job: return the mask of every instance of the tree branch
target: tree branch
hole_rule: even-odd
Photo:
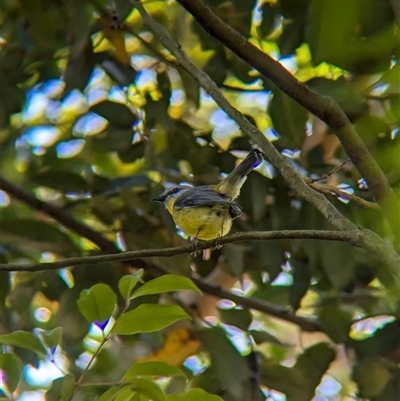
[[[391,203],[387,213],[394,213],[399,216],[400,206],[384,173],[369,151],[342,109],[332,98],[318,94],[299,81],[279,63],[251,43],[244,37],[224,22],[201,0],[177,0],[196,20],[208,33],[216,38],[236,54],[270,80],[284,92],[331,127],[335,132],[352,161],[360,173],[364,177],[373,196],[378,202],[382,202],[382,206],[388,206],[386,202]]]
[[[218,286],[212,285],[194,277],[192,277],[192,281],[204,292],[215,296],[221,299],[229,299],[237,304],[251,309],[256,310],[295,324],[302,328],[303,330],[308,332],[323,331],[319,323],[314,319],[310,319],[294,315],[288,308],[280,307],[268,302],[251,297],[243,297],[226,290]]]
[[[115,245],[90,228],[79,222],[62,209],[38,199],[31,193],[15,185],[0,177],[0,188],[8,193],[13,197],[48,215],[85,238],[89,239],[103,250],[113,254],[66,259],[52,264],[13,265],[13,264],[0,265],[0,271],[35,271],[53,269],[72,266],[74,261],[78,261],[76,265],[88,262],[92,264],[105,262],[104,258],[113,261],[125,262],[135,260],[135,267],[149,269],[155,268],[163,274],[164,270],[157,266],[153,266],[138,258],[154,256],[172,256],[171,252],[189,253],[193,250],[192,245],[161,250],[147,250],[122,253]],[[252,298],[241,297],[229,291],[207,283],[198,278],[191,278],[203,292],[230,300],[239,304],[261,312],[266,313],[297,325],[306,331],[312,331],[321,330],[317,322],[294,315],[288,311],[269,303]],[[357,246],[359,232],[311,231],[279,231],[259,234],[269,239],[298,238],[314,238],[353,242]],[[221,240],[222,243],[234,242],[236,240],[255,239],[258,233],[239,233]],[[202,243],[197,249],[205,249],[211,245]]]
[[[0,271],[34,271],[51,270],[88,264],[97,264],[109,262],[121,262],[136,261],[140,258],[161,257],[169,257],[194,252],[193,244],[178,247],[158,249],[146,249],[138,251],[130,251],[116,254],[94,255],[90,256],[69,258],[50,263],[22,264],[0,264]],[[283,230],[281,231],[257,232],[246,232],[238,233],[216,240],[197,244],[195,249],[199,251],[207,249],[216,245],[217,243],[221,245],[240,241],[259,240],[298,239],[314,239],[340,241],[349,243],[355,246],[359,246],[361,230],[349,231],[334,231],[312,230]]]

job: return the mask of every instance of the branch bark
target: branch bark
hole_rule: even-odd
[[[370,190],[376,200],[387,207],[390,202],[389,212],[399,214],[400,206],[385,175],[369,151],[342,109],[331,97],[323,96],[315,92],[299,81],[279,63],[251,43],[244,37],[215,15],[203,0],[177,0],[196,20],[208,33],[218,39],[227,47],[271,81],[285,93],[330,126],[336,133],[345,150],[360,173],[366,180]]]
[[[97,264],[109,262],[130,262],[135,261],[135,266],[137,266],[136,261],[141,258],[160,257],[170,257],[193,252],[193,244],[178,247],[158,249],[146,249],[138,251],[130,251],[116,254],[94,255],[90,256],[69,258],[54,262],[31,264],[0,264],[0,271],[32,271],[51,270],[88,264]],[[349,243],[355,246],[359,246],[360,240],[360,231],[334,231],[312,230],[284,230],[280,231],[258,232],[250,232],[236,233],[227,237],[222,238],[217,241],[213,241],[197,244],[196,251],[204,250],[214,246],[218,243],[221,245],[239,241],[260,240],[297,239],[314,239],[340,241]]]

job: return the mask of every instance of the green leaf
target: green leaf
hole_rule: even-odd
[[[133,274],[124,276],[119,280],[118,287],[120,293],[125,300],[129,299],[130,296],[134,287],[135,287],[138,282],[142,280],[143,273],[143,269],[139,269],[138,271]]]
[[[99,397],[97,401],[112,401],[127,388],[129,388],[128,386],[124,385],[117,385],[119,386],[114,386],[109,389]]]
[[[13,393],[17,387],[19,383],[21,371],[20,373],[20,362],[18,358],[15,354],[11,353],[5,353],[0,355],[0,369],[4,376],[3,380],[6,384],[9,391]]]
[[[170,401],[223,401],[223,399],[216,395],[213,395],[208,393],[201,389],[197,388],[192,388],[187,392],[183,394],[171,394],[167,396],[167,400]]]
[[[129,368],[124,375],[124,380],[128,380],[132,377],[141,376],[165,376],[163,377],[179,376],[183,377],[187,379],[186,375],[184,374],[182,370],[175,366],[170,365],[164,362],[158,361],[149,361],[145,362],[137,363]]]
[[[39,186],[42,186],[55,189],[67,193],[73,193],[84,192],[88,191],[88,185],[85,179],[80,175],[71,171],[62,170],[55,168],[46,168],[30,176],[30,180]]]
[[[31,333],[24,331],[16,331],[9,334],[0,335],[0,343],[3,344],[15,346],[28,349],[40,354],[46,355],[47,354],[46,350],[40,340],[35,336]]]
[[[108,120],[113,126],[124,128],[128,128],[132,126],[137,120],[137,116],[124,104],[107,100],[104,100],[92,106],[89,110]]]
[[[46,401],[70,401],[72,396],[75,389],[75,382],[74,378],[72,374],[67,374],[66,376],[53,380],[51,388],[47,391],[45,397]]]
[[[308,115],[308,111],[280,90],[276,89],[269,105],[269,113],[275,129],[281,137],[280,141],[282,141],[284,145],[292,149],[296,147],[301,148],[304,140]]]
[[[40,335],[44,343],[50,350],[54,349],[54,347],[58,346],[61,340],[63,328],[61,327],[56,327],[55,329],[47,331],[41,331]]]
[[[180,320],[186,319],[190,319],[190,316],[185,313],[180,307],[174,305],[156,304],[143,304],[135,309],[126,313],[119,317],[113,329],[113,333],[119,335],[130,335],[138,333],[148,333],[160,330]]]
[[[247,309],[239,309],[235,308],[227,309],[223,309],[219,308],[219,315],[223,323],[234,326],[242,330],[246,331],[249,327],[252,322],[253,318],[251,312]]]
[[[80,294],[80,296],[77,302],[79,309],[84,317],[91,322],[102,322],[111,317],[116,305],[116,295],[108,285],[104,284],[97,284],[87,290],[83,290]]]
[[[359,391],[358,395],[363,398],[368,398],[378,396],[383,390],[390,379],[391,375],[387,368],[383,364],[378,361],[368,359],[361,362],[356,365],[353,371],[353,377],[354,381],[358,384]]]
[[[153,401],[166,401],[166,398],[160,387],[151,381],[141,378],[130,378],[129,381],[129,387],[135,391],[147,397]]]
[[[114,400],[117,401],[132,401],[132,399],[134,399],[136,393],[129,387],[126,387],[117,394],[116,395]]]
[[[136,290],[130,298],[133,299],[141,296],[148,295],[157,294],[176,291],[189,290],[195,291],[201,294],[201,292],[193,282],[189,279],[185,277],[167,274],[149,281],[142,286]]]

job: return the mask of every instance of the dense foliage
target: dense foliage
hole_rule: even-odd
[[[364,249],[345,242],[303,239],[233,242],[209,253],[140,259],[127,263],[103,262],[65,265],[61,270],[7,271],[8,264],[53,262],[67,258],[146,249],[158,249],[187,244],[166,211],[150,200],[171,183],[216,184],[252,147],[251,141],[200,87],[199,82],[167,50],[128,0],[3,0],[0,6],[0,211],[0,339],[1,397],[12,400],[61,400],[142,401],[345,400],[397,401],[400,396],[400,284],[392,269]],[[332,97],[342,108],[389,181],[397,197],[400,193],[400,73],[399,6],[395,0],[206,0],[212,11],[265,53],[280,61],[296,78],[320,94]],[[176,1],[143,0],[147,12],[168,31],[186,53],[216,83],[229,101],[247,117],[295,168],[347,218],[358,227],[372,230],[398,251],[394,221],[384,217],[366,182],[332,130],[212,35]],[[247,216],[236,220],[232,232],[313,229],[333,231],[333,227],[312,204],[303,200],[267,159],[248,177],[239,200]],[[236,296],[252,297],[242,306]],[[219,285],[228,288],[221,296]]]

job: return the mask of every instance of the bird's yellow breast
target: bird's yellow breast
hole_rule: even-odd
[[[230,215],[230,206],[225,204],[219,205],[190,207],[179,209],[173,207],[173,202],[172,202],[170,214],[172,214],[175,224],[188,236],[197,238],[201,240],[211,240],[222,237],[228,234],[232,226],[232,219]],[[168,210],[170,210],[170,205],[167,205]]]

